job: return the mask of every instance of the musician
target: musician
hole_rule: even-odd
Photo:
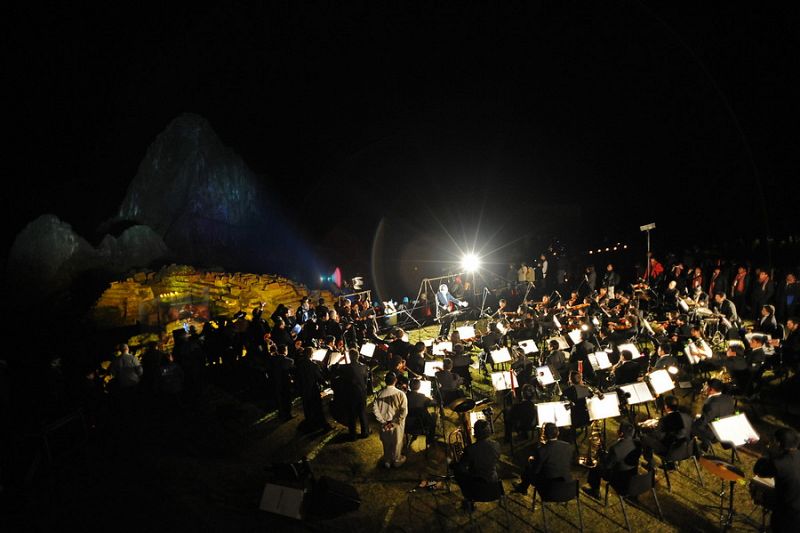
[[[603,456],[597,466],[589,470],[587,480],[589,487],[584,487],[583,492],[596,499],[600,499],[599,490],[601,479],[605,479],[617,490],[622,490],[636,473],[641,452],[633,438],[634,432],[634,427],[630,422],[622,421],[618,430],[618,439]]]
[[[638,361],[633,360],[632,353],[628,350],[622,350],[620,354],[620,360],[611,372],[614,374],[616,384],[620,385],[632,383],[639,380],[641,370],[641,366]]]
[[[453,346],[453,353],[452,357],[453,363],[453,372],[459,376],[466,387],[470,388],[472,381],[471,374],[469,370],[472,359],[470,355],[466,353],[464,345],[460,343],[455,343]]]
[[[521,393],[521,399],[518,403],[513,403],[509,409],[504,410],[505,442],[512,443],[512,432],[516,431],[519,436],[523,439],[527,439],[528,432],[536,426],[537,416],[536,406],[534,402],[535,392],[533,387],[529,384],[525,384],[520,387]]]
[[[791,368],[795,370],[795,380],[800,373],[798,373],[798,364],[800,364],[800,317],[792,316],[787,319],[786,326],[786,338],[780,342],[780,347],[782,354],[782,359],[783,363],[787,368]]]
[[[757,325],[756,330],[772,337],[779,337],[778,332],[779,330],[775,316],[775,306],[767,304],[769,305],[763,305],[760,310],[760,318]]]
[[[534,319],[526,317],[522,322],[523,326],[519,329],[514,331],[512,335],[515,341],[520,341],[525,340],[534,339],[538,338],[538,332],[534,325]]]
[[[788,428],[780,428],[775,433],[775,443],[778,447],[771,447],[767,455],[759,459],[755,464],[753,470],[754,474],[763,477],[774,478],[775,482],[774,499],[771,520],[771,527],[773,531],[783,533],[793,533],[800,530],[800,453],[797,449],[800,445],[800,437],[796,431]]]
[[[724,317],[728,324],[723,323],[727,329],[738,327],[740,320],[738,316],[736,305],[732,301],[728,299],[723,291],[719,290],[714,294],[714,302],[712,305],[712,310],[720,314]]]
[[[707,291],[709,295],[714,295],[718,292],[722,292],[724,294],[727,287],[727,282],[723,274],[721,274],[722,269],[720,265],[715,265],[712,272]]]
[[[589,341],[589,332],[584,330],[581,334],[581,342],[575,345],[570,353],[569,362],[569,368],[574,371],[578,370],[579,362],[582,362],[583,374],[589,382],[593,382],[595,378],[595,373],[589,361],[588,355],[598,350],[596,346]]]
[[[481,363],[481,371],[485,374],[487,373],[486,362],[490,362],[493,372],[494,370],[494,363],[491,355],[491,351],[501,346],[502,342],[502,334],[498,331],[496,322],[490,322],[488,326],[489,332],[481,338],[481,343],[484,353],[484,357]]]
[[[680,410],[678,399],[672,395],[664,396],[664,406],[666,415],[659,419],[657,427],[654,431],[646,433],[642,436],[642,454],[649,470],[653,468],[653,453],[663,457],[671,450],[685,444],[690,439],[692,422],[690,415]],[[664,466],[669,469],[675,469],[674,463],[668,463]]]
[[[760,380],[764,370],[764,365],[767,359],[764,347],[766,343],[766,336],[755,334],[750,337],[749,346],[750,350],[746,352],[747,368],[748,375],[747,380],[747,385],[745,389],[745,394],[752,395],[760,388]]]
[[[702,336],[702,331],[700,326],[695,324],[690,327],[690,337],[685,348],[685,352],[688,359],[691,364],[697,364],[704,361],[710,361],[713,357],[713,352],[711,348]]]
[[[435,298],[437,306],[437,316],[440,321],[440,327],[439,336],[443,338],[447,338],[449,334],[450,328],[455,317],[450,314],[450,303],[459,306],[466,307],[467,303],[453,297],[450,293],[446,284],[441,284]]]
[[[406,395],[395,387],[397,377],[393,372],[388,372],[385,377],[385,388],[379,392],[373,405],[373,412],[381,428],[380,438],[383,445],[383,452],[382,463],[385,468],[398,467],[406,462],[406,457],[402,455],[405,420],[408,412]]]
[[[432,414],[427,408],[434,406],[436,402],[419,392],[421,385],[420,380],[416,378],[411,378],[409,385],[409,389],[407,393],[408,407],[408,416],[406,420],[406,426],[407,430],[413,429],[416,425],[420,425],[425,431],[428,442],[432,442],[435,438],[437,415],[435,411]]]
[[[344,392],[345,412],[346,419],[349,430],[349,437],[351,441],[356,440],[356,419],[360,426],[360,438],[366,438],[369,434],[366,411],[366,401],[370,388],[369,384],[370,376],[368,367],[360,361],[359,351],[351,348],[348,352],[349,364],[337,365],[343,386],[341,390]]]
[[[678,367],[678,362],[672,353],[672,344],[668,342],[664,342],[658,346],[657,353],[657,358],[653,366],[653,370],[657,370],[664,369],[668,370],[673,367],[677,369]]]
[[[436,372],[435,376],[438,383],[443,404],[449,404],[453,401],[464,396],[464,394],[460,387],[463,383],[462,378],[456,374],[452,372],[453,366],[453,361],[449,358],[445,358],[443,362],[443,369]]]
[[[693,273],[690,280],[690,290],[695,293],[702,292],[703,284],[703,275],[702,268],[698,266],[694,268]]]
[[[572,404],[571,411],[572,428],[577,429],[588,426],[590,421],[586,400],[591,396],[591,392],[589,388],[583,384],[583,375],[575,370],[569,373],[569,381],[570,385],[564,389],[562,396]]]
[[[296,357],[296,374],[301,393],[305,422],[311,430],[320,429],[327,432],[333,428],[328,423],[323,412],[321,392],[325,385],[322,370],[311,358],[314,348],[306,347]]]
[[[718,442],[711,428],[710,423],[715,419],[729,416],[734,414],[734,401],[732,397],[723,393],[724,385],[719,379],[712,379],[707,382],[707,398],[704,403],[701,412],[692,423],[692,434],[700,439],[700,448],[703,453],[707,453],[712,443]]]
[[[567,379],[570,368],[568,364],[568,358],[566,353],[560,349],[559,343],[555,340],[550,340],[549,345],[550,350],[545,359],[545,365],[549,366],[557,371],[560,376],[562,376],[562,381],[566,381]]]
[[[295,312],[295,323],[302,325],[312,317],[313,311],[311,310],[309,298],[304,296],[300,301],[299,305]]]
[[[419,341],[415,344],[406,362],[406,368],[413,376],[420,376],[424,374],[426,348],[424,342]]]
[[[411,344],[404,340],[405,333],[402,328],[396,328],[393,333],[394,340],[388,345],[388,352],[391,360],[393,361],[392,366],[395,366],[400,359],[407,360],[411,351]]]
[[[750,378],[749,365],[745,353],[745,347],[741,344],[730,344],[727,349],[725,358],[722,363],[725,370],[730,377],[732,382],[739,391],[745,391],[749,388]]]
[[[454,475],[464,497],[464,507],[468,509],[472,507],[472,498],[478,498],[485,494],[494,494],[498,490],[499,478],[497,471],[497,466],[501,452],[499,444],[491,438],[491,430],[486,420],[478,420],[474,427],[474,434],[476,442],[466,447],[462,456],[454,469]]]
[[[570,468],[573,454],[573,447],[568,443],[558,439],[559,430],[555,423],[544,423],[543,432],[546,440],[545,444],[535,448],[532,456],[528,458],[528,463],[521,477],[521,482],[513,485],[513,490],[520,494],[526,494],[530,485],[541,487],[549,482],[571,480]]]

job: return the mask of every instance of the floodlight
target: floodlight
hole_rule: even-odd
[[[462,269],[469,273],[474,272],[480,268],[480,260],[477,255],[473,253],[469,253],[464,255],[462,259],[461,264]]]

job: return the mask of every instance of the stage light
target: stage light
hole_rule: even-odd
[[[480,268],[480,259],[474,253],[470,253],[465,255],[462,259],[461,264],[462,269],[469,273],[474,272]]]

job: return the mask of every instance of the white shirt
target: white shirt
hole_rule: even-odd
[[[373,412],[378,422],[382,425],[392,422],[397,425],[402,425],[407,415],[408,410],[407,405],[407,396],[393,385],[388,385],[378,393],[373,406]]]

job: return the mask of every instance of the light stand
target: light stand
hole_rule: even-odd
[[[649,280],[650,276],[650,259],[651,255],[650,248],[650,231],[656,228],[656,223],[651,223],[641,226],[640,227],[640,231],[646,232],[647,236],[647,254],[645,276],[645,281]]]

